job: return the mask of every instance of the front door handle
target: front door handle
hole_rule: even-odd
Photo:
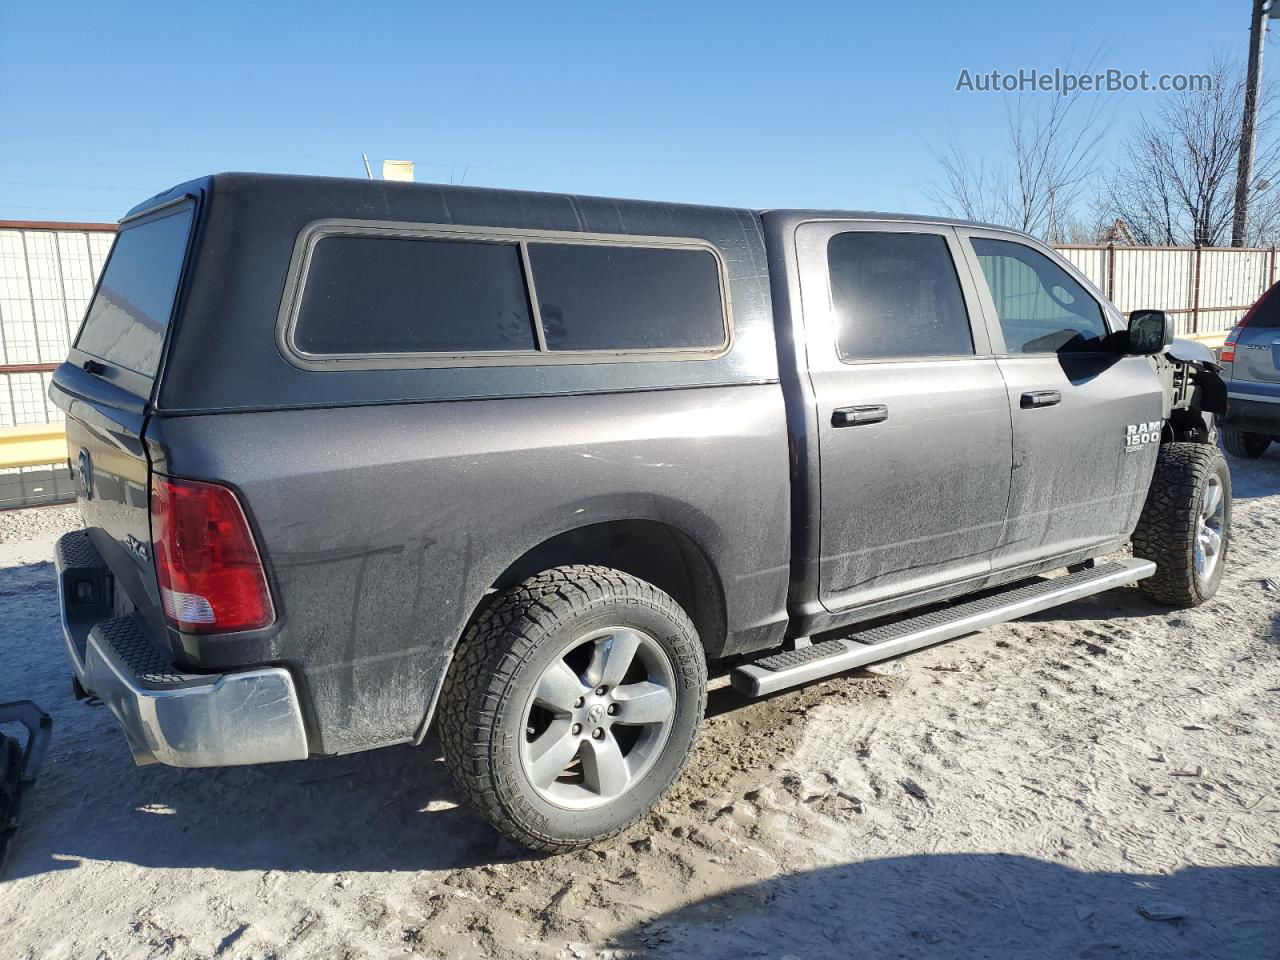
[[[837,408],[833,410],[831,418],[832,426],[836,428],[881,422],[887,419],[887,406],[883,404],[872,404]]]
[[[1062,397],[1059,390],[1041,390],[1022,393],[1020,405],[1025,409],[1038,408],[1056,405],[1061,402]]]

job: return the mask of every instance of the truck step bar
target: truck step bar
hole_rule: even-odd
[[[1001,623],[1151,576],[1157,570],[1153,561],[1124,559],[1050,579],[1039,579],[977,598],[838,638],[826,639],[796,649],[774,654],[736,668],[730,676],[733,687],[747,696],[758,697],[893,657]]]

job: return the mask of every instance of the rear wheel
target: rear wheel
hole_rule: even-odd
[[[1229,428],[1223,428],[1221,432],[1223,439],[1223,446],[1228,452],[1235,456],[1252,459],[1260,457],[1265,453],[1272,439],[1266,435]]]
[[[1155,561],[1158,572],[1138,584],[1145,594],[1157,602],[1182,607],[1195,607],[1217,593],[1229,547],[1231,512],[1231,479],[1227,464],[1217,448],[1206,444],[1176,443],[1162,445],[1143,512],[1133,535],[1134,556]]]
[[[510,590],[489,608],[461,643],[443,687],[439,718],[446,763],[466,797],[496,828],[523,845],[552,853],[597,842],[632,825],[661,798],[685,766],[705,708],[706,668],[700,641],[686,613],[667,595],[647,582],[603,567],[569,566],[545,571]]]

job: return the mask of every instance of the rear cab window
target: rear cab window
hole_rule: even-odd
[[[379,366],[457,366],[510,363],[602,362],[631,359],[712,357],[722,355],[730,343],[730,324],[724,272],[719,257],[701,241],[661,238],[549,238],[498,230],[473,235],[429,228],[391,233],[370,225],[327,228],[299,239],[292,281],[282,312],[282,345],[292,361],[308,368]]]
[[[194,203],[187,200],[125,224],[120,230],[75,343],[75,349],[120,371],[121,385],[145,395],[158,370],[181,276],[194,213]]]

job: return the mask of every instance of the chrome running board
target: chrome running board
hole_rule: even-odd
[[[733,687],[745,695],[758,697],[883,660],[973,632],[1151,576],[1157,567],[1148,560],[1124,559],[1055,578],[1034,580],[974,599],[963,600],[935,610],[837,638],[825,639],[739,666],[730,674]]]

